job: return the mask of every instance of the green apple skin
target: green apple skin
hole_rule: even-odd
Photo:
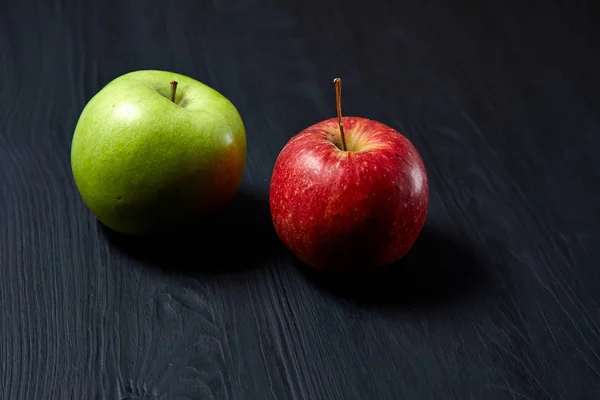
[[[71,164],[74,181],[86,205],[99,221],[113,230],[126,235],[144,235],[175,229],[182,224],[200,219],[218,211],[234,197],[242,177],[246,159],[246,135],[242,118],[233,104],[217,91],[194,79],[177,73],[155,70],[141,70],[125,74],[113,80],[97,93],[84,108],[77,123],[71,144]],[[171,81],[178,82],[175,100],[171,101]]]

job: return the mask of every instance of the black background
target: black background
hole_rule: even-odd
[[[368,1],[332,0],[112,0],[89,2],[74,0],[2,0],[0,10],[0,399],[383,399],[397,400],[482,399],[600,399],[600,160],[597,156],[600,145],[600,36],[598,7],[576,1],[513,2],[485,0]],[[219,90],[238,107],[247,128],[248,158],[243,182],[217,233],[181,241],[149,244],[120,238],[105,230],[84,207],[73,183],[69,165],[70,144],[76,121],[86,102],[111,79],[135,69],[165,69],[189,75]],[[268,186],[272,167],[281,148],[297,131],[335,114],[332,78],[344,78],[344,113],[383,121],[404,133],[420,151],[428,170],[431,192],[427,224],[414,249],[396,269],[340,281],[326,280],[300,266],[275,237],[268,211]]]

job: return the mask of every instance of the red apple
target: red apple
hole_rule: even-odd
[[[425,167],[417,150],[406,137],[383,123],[359,117],[341,117],[341,80],[335,79],[338,117],[322,121],[305,129],[292,138],[281,151],[274,166],[270,187],[270,209],[275,229],[280,239],[297,258],[309,266],[321,270],[345,270],[386,265],[401,259],[413,245],[421,231],[428,211],[429,191]]]

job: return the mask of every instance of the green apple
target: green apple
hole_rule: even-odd
[[[233,198],[241,181],[246,159],[246,136],[243,121],[235,106],[223,95],[201,82],[177,73],[154,70],[143,70],[128,73],[113,80],[98,92],[83,109],[74,132],[71,149],[71,167],[76,186],[88,208],[103,224],[120,233],[131,235],[150,234],[173,229],[185,223],[203,218],[225,206]]]

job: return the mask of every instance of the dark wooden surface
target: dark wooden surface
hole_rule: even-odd
[[[384,399],[397,400],[484,399],[600,399],[600,157],[600,38],[598,6],[577,1],[512,2],[485,0],[474,1],[226,0],[111,0],[91,2],[71,0],[2,0],[0,7],[0,399]],[[73,184],[69,163],[70,141],[80,111],[93,94],[119,74],[148,67],[185,73],[223,92],[238,108],[247,126],[248,156],[243,184],[218,233],[187,241],[157,244],[125,241],[102,228],[84,207]],[[278,152],[290,137],[312,123],[335,115],[332,78],[344,78],[344,113],[377,119],[402,131],[420,151],[430,174],[431,202],[425,230],[407,258],[395,269],[336,283],[307,272],[281,245],[273,233],[267,206],[269,177]]]

